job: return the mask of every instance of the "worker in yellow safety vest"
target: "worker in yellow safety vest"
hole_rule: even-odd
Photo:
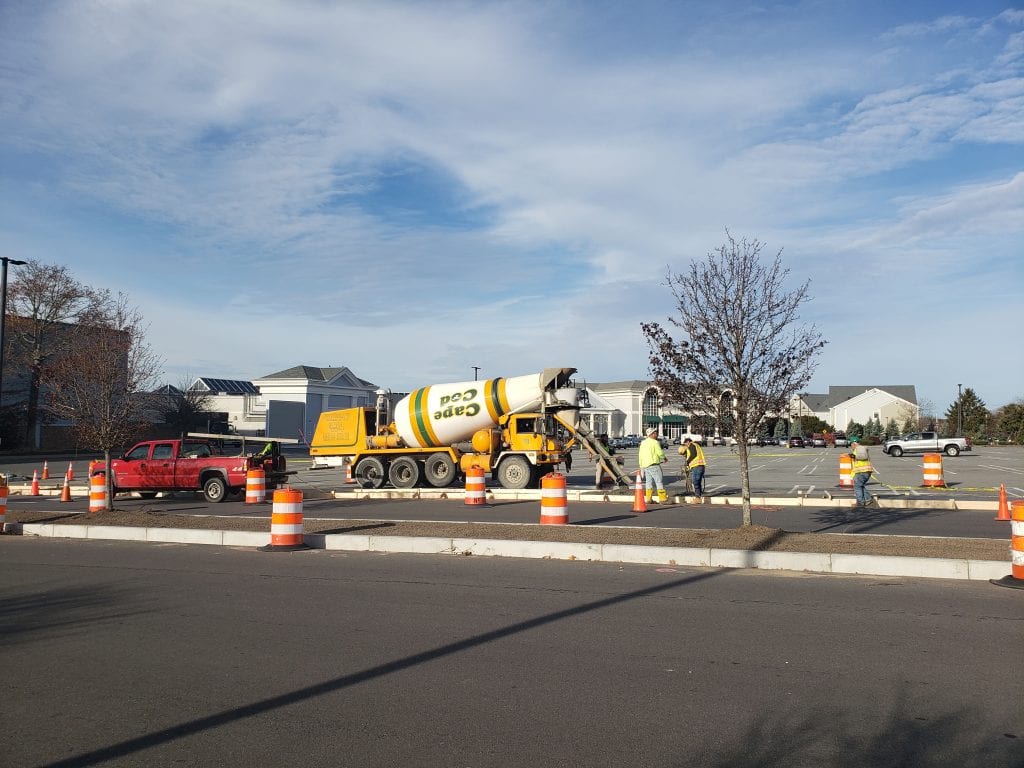
[[[695,498],[702,498],[704,494],[704,477],[706,469],[706,458],[700,445],[687,436],[679,450],[683,456],[685,468],[691,475]]]
[[[646,433],[647,437],[641,442],[638,453],[638,465],[643,470],[646,486],[645,491],[646,501],[650,503],[656,490],[659,503],[667,502],[667,491],[665,487],[663,472],[661,465],[667,460],[657,436],[657,428],[649,428]]]
[[[863,508],[874,503],[873,497],[867,492],[866,487],[872,473],[873,469],[867,448],[859,444],[859,438],[855,437],[850,439],[852,468],[851,473],[853,477],[855,499],[857,508]]]

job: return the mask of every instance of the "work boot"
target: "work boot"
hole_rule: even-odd
[[[645,491],[645,499],[647,503],[651,503],[653,495],[653,490],[649,489]]]
[[[658,497],[659,503],[667,503],[667,492],[664,490],[658,490]]]

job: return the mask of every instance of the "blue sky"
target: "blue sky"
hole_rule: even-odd
[[[398,391],[438,382],[520,374],[551,366],[574,366],[591,382],[647,377],[641,321],[664,320],[673,307],[663,279],[723,243],[726,229],[780,250],[796,284],[810,278],[813,300],[802,317],[829,339],[810,390],[836,385],[911,384],[942,413],[962,383],[994,408],[1024,396],[1024,5],[1011,2],[560,2],[331,2],[327,0],[184,0],[0,3],[0,253],[65,265],[83,282],[127,293],[143,313],[170,384],[198,375],[250,379],[296,365],[347,366],[364,379]]]

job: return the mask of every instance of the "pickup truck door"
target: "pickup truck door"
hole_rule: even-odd
[[[146,484],[150,487],[169,488],[175,488],[175,442],[159,442],[154,444],[148,467],[146,468],[147,480]]]
[[[122,459],[114,461],[114,482],[117,487],[124,488],[133,488],[144,487],[148,482],[148,474],[149,458],[152,446],[148,443],[136,446],[126,453]]]
[[[207,443],[185,441],[181,445],[181,453],[176,461],[174,481],[176,489],[199,489],[199,476],[201,468],[209,464],[209,458],[212,454],[210,447]]]

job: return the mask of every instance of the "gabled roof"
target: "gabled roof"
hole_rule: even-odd
[[[288,369],[266,375],[256,381],[261,381],[279,379],[300,379],[313,382],[329,382],[341,376],[347,376],[360,385],[369,388],[376,388],[376,385],[357,376],[347,367],[319,367],[303,365],[299,365]]]
[[[221,393],[231,395],[259,395],[259,391],[250,381],[226,379],[207,377],[200,377],[189,387],[192,389],[204,389],[213,393]]]
[[[826,408],[834,407],[846,401],[859,396],[872,389],[877,389],[916,405],[916,390],[914,385],[871,385],[867,386],[830,386]]]

